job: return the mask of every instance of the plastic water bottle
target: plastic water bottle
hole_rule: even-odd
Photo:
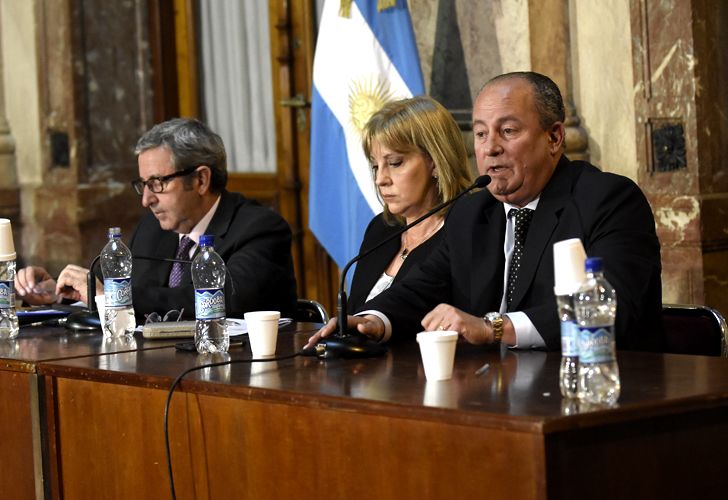
[[[196,318],[195,345],[198,353],[205,353],[228,352],[229,338],[226,319],[224,286],[226,274],[226,268],[223,259],[213,250],[213,235],[202,235],[199,243],[200,249],[192,264],[191,272],[193,284],[195,289],[195,308]]]
[[[564,398],[576,398],[578,394],[578,328],[574,308],[574,296],[583,286],[586,276],[584,271],[586,256],[582,242],[578,237],[555,242],[553,246],[554,268],[554,293],[556,298],[558,315],[561,323],[561,348],[562,356],[560,370],[560,392]]]
[[[123,335],[132,335],[136,326],[135,316],[132,301],[131,275],[132,269],[132,256],[130,251],[121,239],[121,229],[117,227],[108,228],[108,242],[102,251],[100,260],[104,283],[105,316],[102,323],[104,337],[119,337]],[[93,296],[88,298],[93,301]]]
[[[575,304],[576,317],[579,328],[579,362],[578,395],[580,399],[589,403],[610,405],[616,403],[620,394],[620,380],[617,362],[614,324],[617,310],[617,299],[615,290],[604,277],[602,258],[587,258],[585,265],[586,280],[576,297]]]
[[[19,332],[19,327],[15,304],[14,282],[16,269],[15,255],[12,259],[0,261],[0,340],[13,339],[17,337]]]
[[[563,397],[568,398],[574,398],[578,397],[578,368],[579,364],[578,339],[579,328],[577,324],[573,303],[573,294],[566,295],[557,295],[556,298],[559,318],[561,322],[561,349],[562,355],[560,367],[560,391]]]

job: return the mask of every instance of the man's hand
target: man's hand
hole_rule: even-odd
[[[372,315],[358,316],[353,316],[349,315],[347,319],[347,325],[348,329],[356,328],[358,332],[375,340],[379,340],[385,333],[385,326],[382,320],[376,316]],[[322,338],[327,337],[337,331],[337,318],[331,318],[328,323],[315,334],[309,338],[308,342],[304,348],[314,347]]]
[[[423,318],[421,324],[426,331],[446,330],[453,331],[457,331],[461,337],[471,344],[477,344],[492,343],[494,339],[492,329],[488,328],[483,319],[466,313],[453,306],[446,304],[439,304]]]
[[[55,292],[56,282],[44,268],[36,266],[28,266],[17,271],[14,282],[15,292],[22,300],[31,305],[45,305],[54,303],[57,299]]]
[[[57,281],[55,292],[59,297],[76,301],[80,301],[88,304],[89,297],[87,297],[87,276],[90,270],[74,265],[68,265],[60,274]],[[96,286],[96,294],[103,293],[103,287],[100,288],[98,280]],[[92,296],[91,300],[95,300]]]

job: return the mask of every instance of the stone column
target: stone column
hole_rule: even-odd
[[[566,130],[566,154],[573,160],[577,159],[588,160],[588,139],[586,131],[581,125],[574,103],[573,94],[573,83],[571,65],[571,54],[568,0],[528,0],[531,64],[532,70],[549,76],[560,88],[563,96],[566,114],[565,124]]]
[[[668,3],[645,0],[631,0],[631,8],[637,149],[640,185],[652,204],[662,248],[663,302],[703,304],[716,308],[724,314],[728,313],[728,295],[724,292],[728,279],[728,225],[725,215],[728,210],[728,178],[725,164],[728,147],[728,100],[727,83],[728,57],[722,49],[727,41],[728,7],[724,3],[689,0]]]
[[[10,131],[10,128],[5,115],[4,101],[3,97],[4,93],[4,88],[2,78],[2,61],[0,57],[0,189],[17,189],[17,179],[15,161],[15,143]]]
[[[20,224],[20,201],[18,189],[15,155],[15,141],[11,134],[10,128],[6,117],[5,106],[4,66],[2,52],[2,40],[0,37],[0,217],[11,219],[17,247],[19,246]],[[2,24],[2,16],[0,12],[0,27]]]

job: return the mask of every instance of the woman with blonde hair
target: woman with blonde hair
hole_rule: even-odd
[[[426,95],[388,103],[370,118],[363,130],[363,149],[372,166],[372,171],[378,195],[384,206],[383,212],[373,218],[366,231],[360,250],[366,251],[442,202],[452,199],[472,183],[472,175],[462,134],[452,116],[441,104]],[[369,300],[403,278],[417,263],[422,261],[434,250],[441,240],[445,214],[444,210],[403,233],[400,239],[395,239],[359,262],[354,275],[349,296],[349,311],[358,311]]]

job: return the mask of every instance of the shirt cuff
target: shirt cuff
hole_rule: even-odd
[[[545,348],[546,344],[542,337],[527,315],[523,312],[510,312],[504,315],[508,317],[513,325],[516,337],[516,344],[509,347],[524,349]]]
[[[367,311],[362,311],[354,315],[356,316],[373,315],[377,317],[382,320],[385,326],[385,331],[383,336],[376,341],[381,343],[387,341],[391,338],[392,328],[391,323],[387,316],[380,312],[375,310],[365,310]]]

